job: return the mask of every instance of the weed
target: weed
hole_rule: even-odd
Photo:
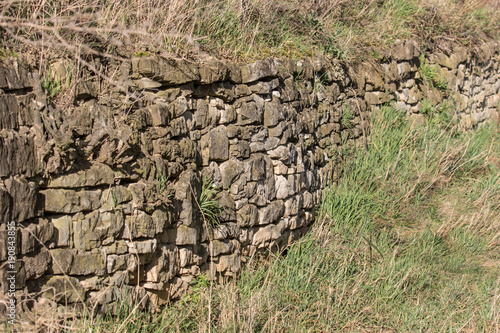
[[[158,190],[161,194],[163,192],[167,189],[168,181],[169,177],[167,175],[166,177],[164,173],[159,173],[158,177],[157,175],[158,186]]]
[[[111,200],[112,200],[113,208],[116,209],[117,207],[117,201],[118,203],[115,192],[112,190],[110,190]]]
[[[354,125],[353,126],[354,115],[353,115],[348,107],[344,105],[341,122],[341,124],[344,128],[349,129],[353,127]]]
[[[9,49],[6,49],[0,45],[0,59],[13,58],[18,58],[18,53],[13,51]]]
[[[218,192],[219,192],[219,188],[211,181],[204,177],[202,184],[202,188],[199,201],[200,213],[202,218],[209,222],[211,226],[217,226],[220,222],[220,216],[222,209],[219,204],[218,200],[215,199]]]
[[[58,93],[60,93],[62,89],[62,85],[61,82],[50,78],[50,73],[41,81],[41,85],[42,89],[46,92],[48,100],[50,101],[54,99]]]
[[[438,72],[437,66],[428,64],[425,58],[424,53],[420,57],[420,72],[424,81],[428,83],[432,87],[436,88],[442,91],[448,91],[448,86],[446,78],[442,77]]]
[[[136,52],[134,55],[135,58],[148,57],[151,55],[148,51],[138,51],[140,52]]]
[[[429,115],[433,112],[434,108],[430,102],[427,98],[424,98],[422,101],[422,106],[420,112],[420,113],[425,115]]]

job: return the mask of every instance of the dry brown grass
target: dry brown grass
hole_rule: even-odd
[[[2,0],[0,4],[0,23],[4,46],[27,45],[43,50],[49,48],[66,51],[71,54],[92,54],[118,59],[122,56],[144,50],[162,53],[172,56],[199,57],[208,54],[226,58],[248,59],[270,56],[302,57],[316,53],[324,53],[333,57],[348,58],[369,54],[373,48],[383,47],[397,38],[413,38],[433,46],[446,42],[472,43],[478,39],[491,37],[498,32],[498,2],[490,0],[432,0],[418,1],[388,0],[384,1],[362,0],[277,1],[261,0],[227,0],[223,1],[203,0],[140,1],[136,0],[112,2],[100,0],[54,1],[22,0]]]

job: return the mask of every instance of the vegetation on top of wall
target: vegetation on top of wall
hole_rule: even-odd
[[[209,54],[224,58],[241,59],[263,58],[268,56],[298,58],[319,53],[340,59],[349,59],[379,54],[377,49],[388,45],[398,38],[411,38],[420,41],[431,49],[443,43],[457,42],[469,45],[482,39],[499,37],[499,4],[493,0],[428,0],[424,1],[402,0],[369,1],[365,0],[276,1],[258,0],[228,0],[220,1],[208,0],[140,1],[112,2],[100,0],[65,1],[3,0],[0,12],[0,38],[5,48],[38,49],[46,56],[53,52],[59,53],[95,55],[99,54],[118,59],[127,54],[143,55],[150,51],[182,56],[197,56]]]

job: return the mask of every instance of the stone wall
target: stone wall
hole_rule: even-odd
[[[398,41],[377,63],[336,64],[319,58],[296,61],[268,59],[241,65],[213,60],[195,62],[169,60],[145,53],[116,69],[123,88],[104,94],[103,85],[96,76],[78,82],[72,92],[73,104],[55,108],[42,91],[40,79],[23,59],[3,59],[0,68],[0,261],[1,266],[0,289],[6,294],[8,222],[16,222],[16,287],[19,300],[43,297],[62,304],[96,302],[106,310],[115,303],[118,293],[160,304],[179,297],[200,273],[212,278],[237,275],[246,261],[257,252],[275,251],[305,234],[315,217],[315,209],[326,186],[338,179],[343,145],[369,135],[370,113],[389,103],[419,119],[432,106],[449,105],[458,126],[464,129],[470,128],[497,114],[500,100],[500,46],[494,43],[485,44],[474,53],[458,47],[452,51],[424,56],[413,41]],[[204,178],[219,188],[217,198],[222,208],[219,224],[205,223],[198,208]],[[52,64],[55,78],[64,78],[64,62]]]

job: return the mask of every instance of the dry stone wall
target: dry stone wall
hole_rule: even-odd
[[[494,43],[485,44],[474,53],[462,48],[423,57],[417,43],[399,40],[377,63],[348,65],[328,62],[322,58],[299,60],[268,59],[242,65],[213,60],[197,62],[170,60],[145,53],[118,69],[122,89],[103,94],[97,76],[79,82],[73,92],[74,104],[64,107],[53,107],[42,89],[40,79],[22,58],[1,60],[0,71],[0,237],[1,292],[7,294],[8,226],[12,221],[17,225],[15,248],[17,259],[15,265],[18,300],[44,298],[62,304],[96,303],[105,310],[113,307],[119,295],[159,304],[179,297],[200,273],[212,278],[237,275],[248,258],[259,252],[282,248],[306,233],[315,217],[315,206],[320,203],[322,191],[339,177],[343,146],[368,135],[370,113],[389,103],[418,119],[432,106],[451,105],[456,123],[463,129],[472,127],[497,114],[500,100],[500,46]],[[198,208],[204,178],[219,188],[217,199],[221,206],[220,225],[205,224]],[[64,63],[54,63],[53,71],[64,68]]]

